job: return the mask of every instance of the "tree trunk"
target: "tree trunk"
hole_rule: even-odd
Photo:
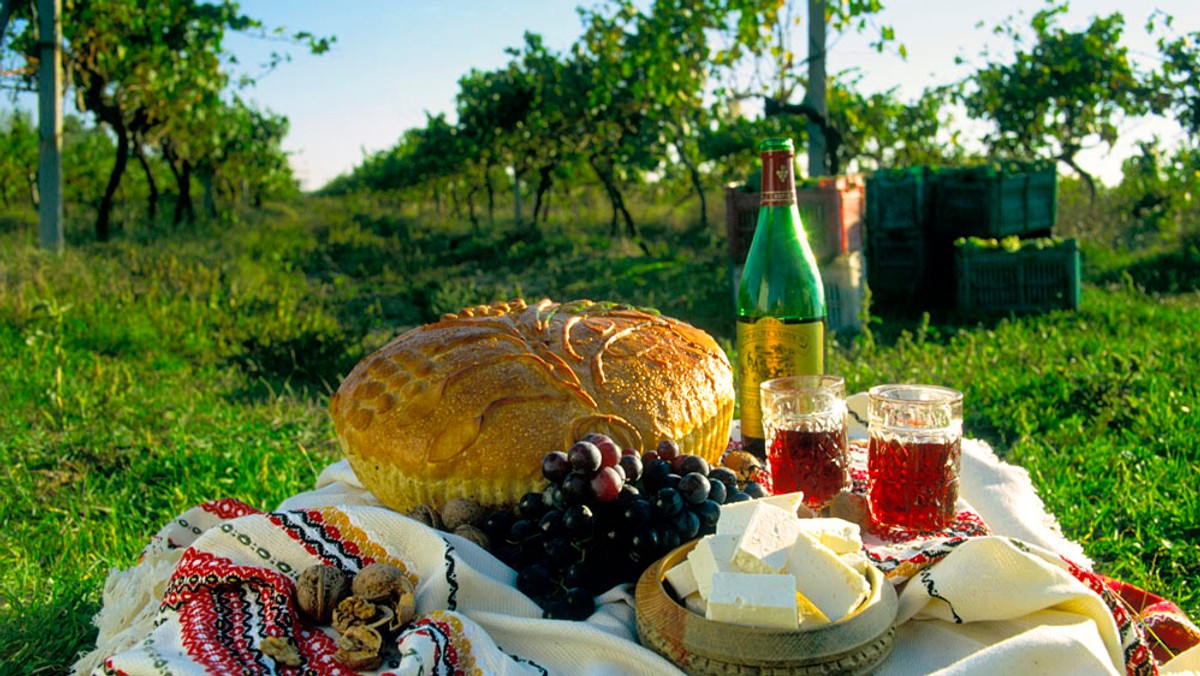
[[[451,205],[451,215],[455,220],[459,220],[461,217],[461,206],[457,187],[453,182],[449,187],[449,193]]]
[[[479,221],[475,209],[475,204],[474,197],[479,188],[475,184],[467,193],[466,199],[468,208],[468,217],[472,225],[473,230],[478,231]]]
[[[704,191],[700,173],[697,166],[691,159],[685,150],[682,140],[677,138],[675,144],[678,153],[683,163],[688,170],[693,189],[696,193],[700,202],[700,223],[702,228],[706,230],[708,226],[706,197]]]
[[[148,203],[148,217],[151,224],[156,223],[157,210],[159,195],[159,191],[151,168],[145,155],[141,142],[134,142],[132,147],[136,158],[142,168],[146,178],[149,190]]]
[[[203,194],[202,203],[204,212],[207,218],[214,219],[217,217],[217,211],[215,205],[215,170],[210,167],[206,167],[197,171],[203,187]]]
[[[117,138],[117,146],[115,160],[106,188],[99,205],[96,226],[97,241],[104,242],[108,241],[110,236],[110,217],[116,193],[127,164],[129,149],[129,139],[123,123],[114,128]]]
[[[828,108],[825,82],[826,72],[825,62],[826,54],[826,45],[825,0],[808,0],[809,27],[808,62],[808,86],[805,101],[815,112],[818,120],[810,119],[808,125],[808,173],[810,178],[822,175],[828,166],[831,175],[836,175],[837,171],[832,160],[834,154],[827,149],[825,129],[828,125]]]
[[[62,123],[62,52],[61,3],[57,0],[39,0],[37,5],[39,57],[39,172],[39,239],[41,247],[59,253],[63,247]],[[9,18],[14,0],[3,2],[5,15],[0,23],[0,34]]]
[[[178,188],[178,197],[173,216],[173,224],[178,225],[185,221],[190,222],[195,222],[195,214],[191,194],[191,177],[192,167],[191,162],[185,159],[180,161],[179,169],[176,173]]]
[[[553,184],[552,172],[555,165],[550,165],[545,165],[539,168],[539,183],[537,187],[533,215],[533,221],[537,223],[540,214],[543,208],[544,199]]]
[[[488,202],[488,220],[489,226],[494,225],[495,219],[494,215],[495,207],[495,193],[491,173],[491,164],[485,168],[484,179]]]
[[[610,223],[610,233],[614,236],[619,236],[618,225],[618,215],[623,219],[626,227],[626,234],[637,243],[644,253],[649,253],[645,243],[640,236],[640,232],[626,206],[614,176],[610,168],[603,168],[600,162],[594,156],[589,160],[593,169],[604,186],[610,200],[612,209],[612,219]]]
[[[520,223],[522,219],[522,211],[520,182],[520,174],[514,169],[513,184],[514,206],[514,218],[516,223]]]

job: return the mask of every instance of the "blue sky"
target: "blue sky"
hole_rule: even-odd
[[[284,147],[291,151],[293,166],[306,188],[314,188],[357,164],[364,154],[392,146],[404,129],[424,125],[425,113],[453,112],[457,79],[472,68],[495,69],[509,61],[504,49],[521,45],[524,31],[542,33],[550,49],[566,50],[583,30],[572,0],[309,0],[242,0],[243,11],[271,25],[338,37],[332,52],[316,57],[291,48],[292,58],[244,95],[260,105],[288,116],[292,127]],[[969,74],[985,44],[1002,51],[1009,41],[992,36],[989,28],[1009,15],[1030,14],[1045,5],[1042,0],[882,0],[885,8],[878,21],[894,26],[897,40],[905,44],[909,58],[873,52],[862,35],[830,36],[829,72],[858,67],[863,71],[862,90],[869,93],[899,85],[902,97],[914,96],[927,86],[946,83]],[[1200,3],[1195,0],[1161,0],[1138,4],[1122,0],[1073,0],[1071,12],[1063,22],[1069,28],[1082,28],[1088,16],[1122,10],[1126,18],[1126,42],[1135,58],[1151,63],[1156,49],[1141,28],[1155,7],[1175,16],[1177,31],[1200,30]],[[1170,141],[1180,136],[1174,125],[1132,119],[1123,123],[1124,142],[1112,153],[1102,146],[1084,153],[1081,163],[1110,182],[1119,178],[1119,164],[1137,139],[1156,133]],[[233,35],[227,44],[250,73],[272,51],[286,46]],[[956,67],[954,57],[961,56],[969,63]]]

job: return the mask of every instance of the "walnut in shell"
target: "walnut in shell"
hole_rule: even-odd
[[[400,595],[406,588],[411,590],[411,586],[404,572],[397,566],[382,562],[376,562],[367,565],[357,573],[351,585],[351,591],[354,595],[373,602],[388,601],[389,603]]]
[[[440,513],[432,507],[426,504],[417,505],[417,506],[408,512],[407,516],[432,528],[441,530],[444,526]]]
[[[460,526],[453,530],[454,534],[464,538],[473,542],[486,550],[490,550],[490,539],[484,531],[475,525],[466,524]]]
[[[339,603],[350,594],[350,583],[345,573],[336,567],[319,564],[310,567],[301,572],[296,584],[297,607],[301,615],[309,621],[316,624],[328,624],[331,620],[333,612]]]
[[[445,531],[455,532],[459,527],[467,525],[479,525],[486,515],[485,509],[476,501],[466,498],[453,498],[448,501],[440,513]]]

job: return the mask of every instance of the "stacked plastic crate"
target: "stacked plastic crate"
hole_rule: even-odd
[[[955,307],[961,314],[988,315],[1040,312],[1056,309],[1076,309],[1079,303],[1080,265],[1079,254],[1075,240],[1050,240],[1057,215],[1056,172],[1053,164],[996,165],[992,164],[940,172],[938,180],[935,227],[942,236],[955,238],[953,257]]]
[[[923,167],[878,171],[867,179],[866,250],[873,307],[884,314],[954,307],[964,314],[1002,314],[1078,306],[1078,269],[1078,253],[1072,240],[1069,253],[1047,244],[1035,248],[1048,251],[1032,256],[1028,247],[972,246],[967,253],[957,243],[964,239],[993,240],[1009,237],[1026,240],[1050,237],[1056,218],[1056,176],[1053,164],[991,165],[933,170]],[[1036,258],[1039,271],[1023,271]],[[1047,272],[1048,259],[1056,260],[1054,273]],[[1015,286],[1004,292],[997,292],[996,284]],[[1001,300],[1014,297],[1022,300],[1014,303]],[[1039,290],[1024,288],[1036,284]]]
[[[925,167],[913,167],[904,169],[877,171],[866,179],[866,251],[869,285],[871,290],[873,307],[888,314],[926,308],[929,297],[926,279],[930,264],[933,193],[932,173]]]
[[[797,206],[814,254],[820,267],[826,293],[828,326],[831,331],[842,331],[861,328],[861,319],[866,279],[862,255],[866,192],[865,184],[861,176],[838,176],[819,179],[797,186]],[[726,187],[726,227],[731,265],[731,278],[735,301],[742,268],[756,229],[760,195],[742,186],[732,185]]]

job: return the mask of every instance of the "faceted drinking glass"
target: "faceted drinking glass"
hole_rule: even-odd
[[[920,533],[943,530],[955,519],[961,462],[962,416],[963,393],[949,388],[927,385],[880,385],[870,389],[868,403],[869,421],[868,490],[873,523],[881,527]]]
[[[760,386],[767,458],[770,465],[775,493],[803,491],[805,505],[818,510],[829,504],[835,495],[850,485],[849,459],[843,377],[828,375],[787,376],[762,382]]]

